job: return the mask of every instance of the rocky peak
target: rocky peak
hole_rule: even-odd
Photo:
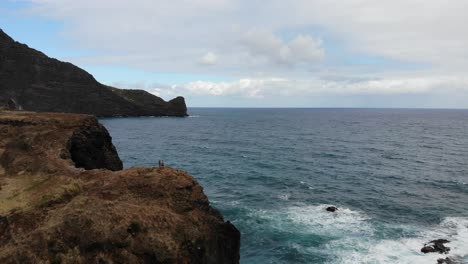
[[[4,105],[9,99],[13,99],[27,111],[44,112],[60,112],[89,114],[108,117],[117,116],[187,116],[187,110],[184,100],[177,99],[178,104],[173,104],[147,92],[135,90],[124,90],[106,86],[95,80],[93,76],[84,70],[70,63],[60,61],[49,57],[42,53],[23,44],[16,42],[1,30],[0,35],[0,105]]]

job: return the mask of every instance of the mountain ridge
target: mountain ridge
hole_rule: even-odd
[[[6,105],[9,100],[13,100],[18,108],[29,111],[42,112],[58,112],[88,114],[104,117],[127,116],[172,116],[183,117],[188,115],[184,97],[179,96],[167,102],[160,98],[143,90],[123,89],[108,86],[100,83],[89,73],[75,65],[52,58],[43,53],[15,40],[0,29],[0,105]]]

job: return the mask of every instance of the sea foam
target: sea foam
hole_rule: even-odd
[[[424,264],[437,263],[437,259],[449,257],[462,263],[468,263],[468,218],[464,217],[447,217],[438,225],[428,229],[418,231],[416,236],[412,237],[405,237],[395,240],[378,240],[376,237],[369,240],[362,239],[358,247],[367,248],[366,250],[346,251],[337,251],[339,258],[329,263],[379,263],[384,264],[388,263],[415,264]],[[431,253],[425,254],[420,251],[425,243],[438,238],[448,239],[451,242],[445,245],[451,248],[449,254],[443,254]],[[411,227],[416,229],[419,227]],[[405,228],[412,228],[408,226]]]
[[[251,211],[250,216],[268,222],[269,226],[280,232],[314,235],[326,238],[325,244],[318,247],[307,247],[298,242],[290,243],[290,247],[304,254],[317,254],[318,250],[322,255],[326,255],[329,263],[359,264],[363,263],[382,264],[398,263],[405,264],[436,264],[438,259],[449,257],[462,263],[468,263],[468,217],[447,217],[440,224],[424,229],[414,225],[384,225],[375,223],[366,213],[341,207],[334,213],[325,211],[329,204],[320,205],[298,205],[287,207],[282,210],[259,210]],[[447,239],[451,242],[445,245],[451,248],[449,254],[443,254],[433,253],[425,254],[420,251],[426,242],[440,238]],[[388,233],[395,229],[406,230],[409,235],[395,239],[388,239],[382,238],[382,233]]]

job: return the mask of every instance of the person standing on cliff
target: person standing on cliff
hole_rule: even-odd
[[[162,162],[160,159],[158,162],[158,167],[161,168],[162,166]]]

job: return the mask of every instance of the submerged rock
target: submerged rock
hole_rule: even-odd
[[[457,262],[452,259],[448,257],[444,259],[442,258],[441,258],[437,260],[437,264],[458,264]]]
[[[334,212],[338,210],[338,208],[334,206],[329,206],[331,207],[327,207],[326,210],[326,211],[330,212]]]
[[[438,240],[433,240],[428,243],[427,242],[421,250],[422,253],[431,253],[435,252],[443,254],[444,253],[445,254],[449,252],[450,250],[451,249],[443,244],[451,242],[445,239],[436,239]]]
[[[107,132],[93,116],[66,114],[19,112],[1,112],[0,117],[0,197],[7,197],[0,201],[0,263],[202,263],[239,263],[240,234],[234,225],[225,221],[220,213],[211,206],[201,187],[194,178],[185,172],[169,168],[134,168],[122,170],[120,160]]]

